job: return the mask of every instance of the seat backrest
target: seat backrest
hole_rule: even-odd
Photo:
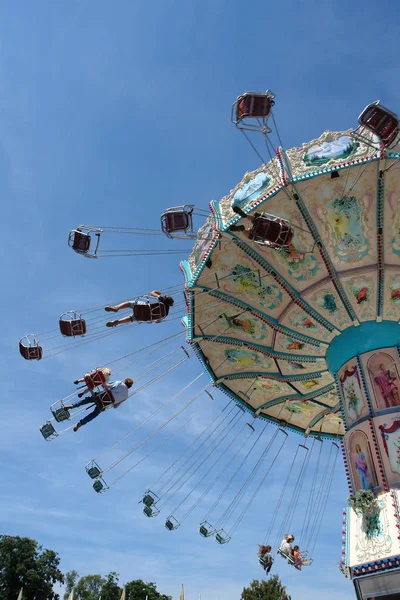
[[[59,322],[60,331],[64,336],[71,337],[85,335],[86,331],[86,323],[84,319],[78,318],[80,319],[76,319],[66,320],[60,319]]]
[[[260,118],[268,116],[271,110],[271,99],[266,95],[254,94],[245,94],[239,101],[237,104],[236,113],[236,120],[239,121],[244,118]]]
[[[93,372],[85,374],[84,378],[86,386],[87,386],[89,390],[91,390],[100,385],[103,385],[106,381],[105,375],[104,375],[103,371],[99,370],[94,370]]]
[[[190,216],[184,211],[179,211],[181,212],[175,211],[177,212],[165,213],[165,224],[166,230],[169,234],[175,231],[184,231],[189,228],[190,224]]]
[[[46,422],[45,424],[40,427],[40,431],[46,440],[50,438],[54,435],[56,437],[57,433],[54,428],[54,427],[51,422]]]
[[[397,138],[400,130],[399,123],[397,116],[387,109],[380,105],[372,104],[367,107],[359,117],[359,122],[380,138],[384,146],[390,146]]]
[[[41,359],[43,355],[43,351],[41,346],[26,346],[21,343],[20,341],[19,345],[19,349],[21,356],[27,360],[39,360]]]
[[[112,404],[114,403],[114,398],[111,391],[110,390],[106,390],[100,394],[93,396],[93,401],[99,410],[103,410],[108,407]]]
[[[91,237],[90,235],[82,232],[76,229],[73,233],[73,240],[72,247],[76,252],[85,253],[90,249]]]
[[[152,321],[162,319],[166,316],[166,309],[164,303],[156,302],[157,303],[143,304],[138,304],[134,305],[133,313],[136,320],[141,321]]]
[[[290,244],[293,237],[293,231],[289,222],[283,219],[275,218],[275,219],[264,216],[261,216],[256,219],[251,232],[251,239],[260,238],[269,243],[273,248],[280,248],[284,246],[288,246]]]

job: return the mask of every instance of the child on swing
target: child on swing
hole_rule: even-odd
[[[268,574],[272,566],[273,561],[270,552],[271,554],[271,546],[269,545],[259,545],[258,553],[259,559],[261,564],[265,570],[266,573]]]

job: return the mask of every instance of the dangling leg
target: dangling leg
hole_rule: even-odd
[[[110,305],[105,307],[105,311],[110,312],[117,312],[121,309],[129,308],[130,307],[130,303],[129,301],[125,301],[125,302],[115,306]]]
[[[100,415],[102,411],[96,407],[96,408],[82,419],[73,427],[73,432],[77,432],[80,427],[90,422],[94,419],[99,415]]]
[[[65,409],[70,410],[77,408],[84,405],[94,403],[94,396],[90,396],[85,398],[71,405],[67,406],[65,406]]]
[[[126,324],[132,322],[136,320],[134,316],[133,315],[131,316],[127,316],[122,318],[118,320],[112,321],[106,323],[106,327],[114,327],[121,324]]]

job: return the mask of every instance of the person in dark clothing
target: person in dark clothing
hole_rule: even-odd
[[[158,305],[163,304],[165,309],[165,316],[167,316],[169,312],[169,308],[173,306],[174,300],[172,297],[167,295],[163,296],[160,291],[152,291],[150,295],[158,300],[155,304],[150,304],[150,310],[156,309]],[[117,312],[122,309],[132,308],[133,309],[138,305],[146,305],[147,303],[142,300],[128,300],[118,305],[105,307],[106,312]],[[117,320],[111,321],[106,323],[106,327],[114,327],[121,324],[126,324],[136,320],[135,315],[130,315]],[[162,319],[156,319],[156,322],[161,322]]]

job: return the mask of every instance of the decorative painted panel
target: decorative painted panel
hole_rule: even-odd
[[[383,315],[384,319],[399,321],[400,317],[400,274],[398,269],[388,268],[386,267],[384,275],[384,304]]]
[[[385,559],[400,554],[400,543],[397,525],[398,521],[394,515],[394,511],[392,506],[393,500],[389,492],[378,496],[378,514],[372,529],[367,519],[362,516],[357,516],[354,510],[348,509],[347,526],[347,544],[348,566],[352,567],[363,564]]]
[[[336,290],[331,282],[327,282],[319,287],[304,294],[304,299],[327,320],[336,326],[337,328],[342,330],[352,325],[352,322],[342,303]]]
[[[310,316],[302,309],[295,305],[291,309],[286,312],[284,316],[280,321],[281,324],[304,335],[310,336],[312,338],[327,342],[331,340],[336,335],[327,329]]]
[[[374,422],[375,429],[385,472],[386,478],[390,487],[394,485],[400,486],[400,413],[375,417]]]
[[[225,380],[224,384],[237,394],[239,398],[245,400],[247,404],[256,410],[264,404],[278,398],[283,398],[297,394],[290,385],[286,383],[269,379],[262,377],[253,378]]]
[[[292,383],[293,387],[297,390],[302,394],[308,394],[316,392],[325,387],[333,383],[334,383],[334,377],[327,371],[319,377],[310,378],[309,380],[300,382],[298,381]]]
[[[281,333],[277,333],[275,338],[274,349],[275,351],[280,352],[290,353],[307,356],[320,356],[325,354],[326,345],[315,346],[305,342],[300,341],[289,335]]]
[[[333,263],[338,271],[348,269],[351,265],[355,267],[375,264],[377,257],[376,230],[376,213],[375,209],[378,168],[378,163],[371,163],[368,167],[364,165],[352,167],[351,181],[346,180],[346,173],[341,173],[339,178],[333,180],[328,177],[321,177],[299,184],[299,190]]]
[[[400,407],[400,361],[396,349],[389,348],[379,350],[363,354],[361,358],[366,381],[370,395],[372,406],[376,412],[393,407]]]
[[[341,276],[340,279],[355,312],[360,322],[374,320],[376,319],[376,305],[377,279],[376,269],[372,272],[366,272],[358,274]]]
[[[231,242],[222,242],[220,251],[213,251],[211,268],[206,268],[199,279],[198,283],[212,289],[218,290],[252,306],[271,317],[276,319],[291,299],[271,275],[267,273],[249,256]]]
[[[352,427],[353,423],[364,417],[368,416],[369,411],[367,399],[364,391],[361,373],[356,358],[349,361],[342,366],[338,373],[338,379],[341,391],[347,426]]]
[[[385,264],[400,266],[400,197],[398,184],[400,176],[400,163],[392,162],[389,169],[385,174],[385,180],[384,184],[385,188],[384,209],[384,215],[385,233],[384,238]]]
[[[365,422],[356,426],[350,431],[345,434],[345,443],[347,459],[352,475],[353,486],[355,490],[364,489],[372,489],[380,485],[375,464],[376,457],[374,444],[369,426],[369,422]]]
[[[297,361],[289,361],[281,359],[276,360],[282,374],[283,375],[301,375],[309,373],[316,373],[327,369],[326,362],[324,359],[319,358],[315,358],[313,362],[301,362],[300,359]]]

